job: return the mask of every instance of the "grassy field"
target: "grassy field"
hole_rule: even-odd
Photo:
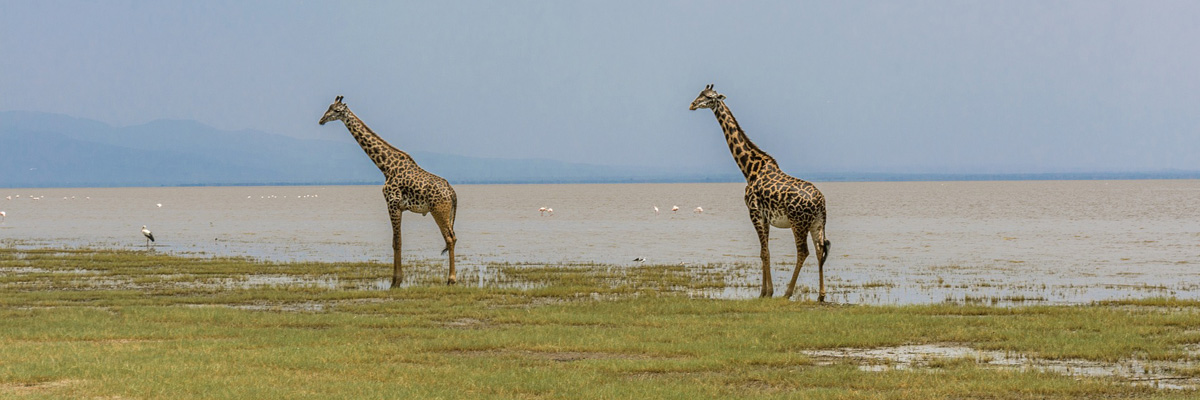
[[[0,397],[9,398],[712,398],[1196,398],[1193,389],[1162,389],[1199,383],[1200,302],[1161,298],[1078,306],[995,307],[947,304],[912,306],[825,305],[779,299],[711,300],[696,295],[722,290],[726,282],[718,268],[673,266],[615,267],[599,265],[489,265],[486,271],[463,272],[460,286],[442,286],[442,264],[414,263],[407,271],[413,282],[403,289],[379,291],[380,279],[390,275],[390,264],[270,263],[239,259],[199,259],[126,251],[0,249]],[[969,354],[915,359],[828,356],[830,350],[853,354],[855,349],[900,349],[922,345],[971,349]],[[1104,368],[1140,370],[1104,374]],[[1006,366],[1000,359],[1025,361]]]

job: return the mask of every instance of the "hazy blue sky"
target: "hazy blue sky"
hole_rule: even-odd
[[[714,83],[752,139],[780,161],[785,170],[802,177],[806,171],[911,172],[1035,172],[1200,169],[1200,1],[1084,1],[689,2],[613,1],[382,2],[208,1],[0,1],[0,110],[45,111],[130,126],[158,119],[192,119],[224,129],[255,129],[300,137],[351,140],[341,124],[318,126],[316,122],[335,95],[344,95],[352,109],[387,140],[404,149],[487,157],[540,158],[607,164],[735,169],[711,112],[686,110],[703,85]]]

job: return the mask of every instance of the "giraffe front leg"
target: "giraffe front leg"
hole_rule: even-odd
[[[393,231],[393,239],[392,243],[393,253],[393,274],[390,288],[398,288],[403,280],[401,250],[402,246],[401,223],[403,210],[398,207],[389,205],[389,210]]]
[[[797,250],[797,256],[796,265],[785,295],[785,298],[791,298],[794,292],[795,285],[797,281],[800,271],[809,253],[807,242],[808,232],[804,230],[793,227],[793,231],[795,238]]]
[[[753,212],[751,217],[760,241],[760,255],[762,263],[762,283],[760,297],[768,298],[773,296],[773,281],[771,276],[769,246],[769,231],[770,227],[767,223],[766,218]]]

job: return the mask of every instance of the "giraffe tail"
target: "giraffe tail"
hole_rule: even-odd
[[[822,266],[827,258],[829,254],[831,246],[831,242],[826,238],[823,242],[823,251],[821,257],[819,261]]]

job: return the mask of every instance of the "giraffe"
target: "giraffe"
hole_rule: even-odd
[[[377,135],[342,102],[343,96],[337,96],[319,122],[320,126],[335,120],[341,120],[369,157],[386,177],[383,192],[390,216],[393,232],[393,273],[391,287],[396,288],[403,280],[401,257],[401,218],[404,211],[425,214],[431,213],[446,243],[443,254],[449,253],[449,272],[447,284],[456,284],[455,255],[456,236],[453,231],[457,205],[456,193],[446,180],[423,169],[406,153],[389,144]]]
[[[791,228],[794,234],[797,251],[796,265],[785,295],[786,299],[792,296],[798,275],[809,252],[807,238],[811,233],[818,263],[820,284],[818,302],[824,302],[826,291],[823,276],[823,267],[831,244],[825,234],[826,211],[824,195],[811,183],[785,174],[773,158],[750,141],[723,100],[725,96],[716,92],[710,83],[690,105],[689,110],[711,108],[723,131],[728,145],[735,161],[746,179],[745,202],[759,239],[762,265],[762,284],[760,297],[771,297],[774,292],[771,276],[768,240],[771,227]]]

